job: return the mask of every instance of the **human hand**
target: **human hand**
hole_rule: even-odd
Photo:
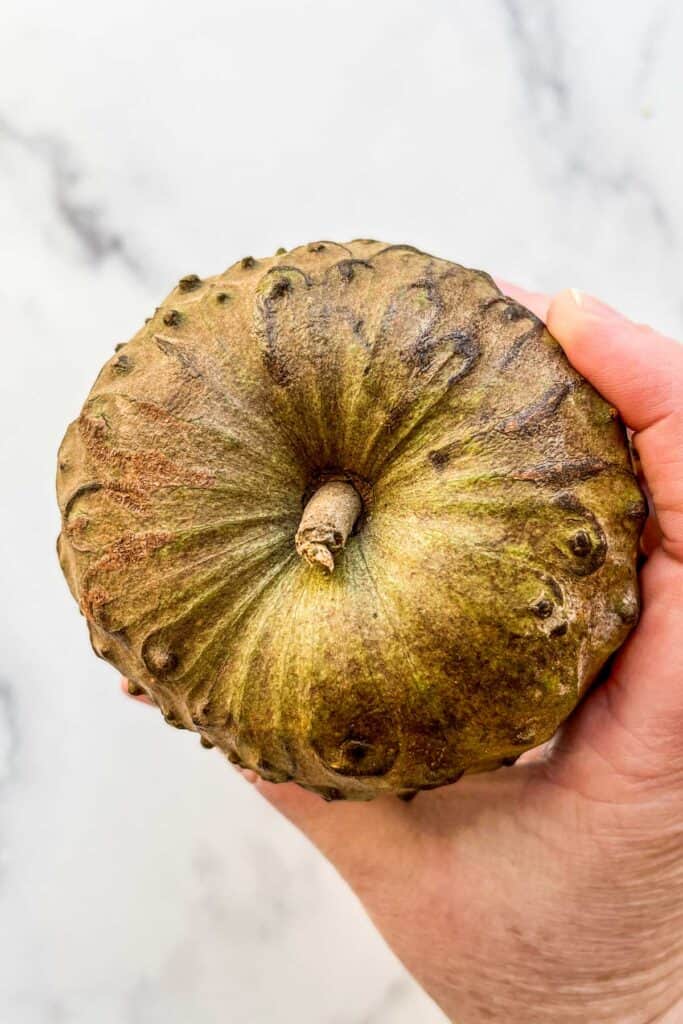
[[[641,573],[643,608],[640,621],[611,666],[609,678],[592,691],[549,744],[522,757],[514,767],[490,774],[465,777],[455,785],[422,793],[410,805],[387,796],[368,803],[326,803],[292,783],[273,785],[250,775],[260,793],[309,837],[345,878],[392,949],[451,1019],[461,1024],[567,1022],[629,1024],[683,1021],[683,350],[676,343],[626,319],[589,297],[565,291],[552,300],[505,285],[503,289],[543,317],[573,364],[620,413],[631,430],[655,513],[643,536],[647,559]]]

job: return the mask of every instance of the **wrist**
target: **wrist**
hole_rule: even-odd
[[[468,987],[468,1002],[463,1002],[461,993],[444,999],[439,991],[430,990],[455,1024],[486,1024],[493,1019],[512,1024],[574,1024],[678,1024],[683,1024],[683,958],[677,951],[675,941],[667,954],[660,948],[659,955],[649,948],[645,933],[637,958],[633,956],[639,931],[634,929],[631,953],[620,962],[597,945],[586,947],[576,960],[569,963],[561,951],[547,948],[532,961],[527,955],[519,964],[508,956],[504,971],[491,971],[490,966],[479,965],[475,972],[471,963],[459,972],[461,977],[467,974],[476,978]]]
[[[605,992],[598,994],[578,991],[566,1000],[559,1000],[549,993],[549,998],[539,1000],[534,1006],[516,999],[509,1007],[504,1007],[502,1002],[496,1002],[495,1019],[491,1015],[490,1004],[472,1016],[463,1016],[461,1010],[448,1011],[447,1003],[440,1004],[446,1009],[453,1024],[490,1024],[491,1019],[508,1021],[512,1024],[540,1024],[552,1020],[554,1024],[585,1024],[589,1021],[593,1024],[683,1024],[683,996],[673,1003],[664,995],[659,996],[643,991],[628,997],[608,996]]]

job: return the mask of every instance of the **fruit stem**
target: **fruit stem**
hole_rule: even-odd
[[[362,510],[362,501],[356,489],[348,480],[335,479],[322,484],[312,496],[305,507],[295,539],[297,553],[311,564],[319,566],[330,573],[335,569],[334,553],[343,548]]]

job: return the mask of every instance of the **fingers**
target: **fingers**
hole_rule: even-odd
[[[120,678],[120,687],[122,691],[126,696],[139,702],[150,706],[154,706],[153,703],[145,693],[134,683],[123,677]]]
[[[683,799],[683,638],[680,625],[683,618],[683,566],[659,550],[648,560],[641,573],[643,611],[638,625],[613,663],[609,678],[591,694],[564,726],[551,750],[547,765],[552,776],[559,774],[579,791],[601,801],[621,801],[620,791],[629,799],[644,793],[651,796],[652,785],[665,791],[673,786]]]
[[[530,291],[513,284],[499,277],[495,277],[496,283],[503,293],[521,304],[532,311],[532,312],[545,322],[550,301],[550,296],[542,293]]]
[[[643,547],[652,554],[640,574],[643,611],[637,627],[613,663],[609,679],[593,693],[567,724],[547,761],[551,772],[568,770],[578,785],[602,799],[612,798],[617,779],[640,783],[659,779],[664,786],[679,773],[683,746],[683,638],[680,627],[683,609],[683,350],[676,342],[631,321],[594,298],[570,290],[555,296],[548,310],[548,327],[572,363],[619,412],[634,434],[633,439],[656,516],[645,531]]]
[[[621,414],[627,425],[638,432],[653,426],[672,412],[674,395],[672,382],[676,380],[681,384],[683,376],[683,357],[680,346],[674,341],[658,334],[646,326],[634,323],[595,298],[573,290],[566,290],[553,299],[548,312],[548,327],[561,344],[571,362]]]
[[[683,559],[683,348],[676,342],[629,320],[596,299],[569,289],[553,299],[548,311],[548,328],[562,346],[569,360],[620,413],[625,422],[635,433],[634,441],[655,508],[664,549],[677,559]]]

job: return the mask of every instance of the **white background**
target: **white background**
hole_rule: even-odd
[[[115,672],[95,659],[53,554],[58,525],[53,486],[56,447],[115,343],[128,339],[182,273],[213,274],[245,254],[264,255],[317,238],[373,237],[407,243],[537,288],[583,287],[678,336],[683,335],[683,170],[681,132],[683,101],[683,7],[674,0],[493,0],[195,1],[88,3],[82,0],[6,0],[0,11],[0,911],[0,1019],[6,1024],[436,1024],[444,1018],[402,971],[333,870],[221,760],[118,694]]]

